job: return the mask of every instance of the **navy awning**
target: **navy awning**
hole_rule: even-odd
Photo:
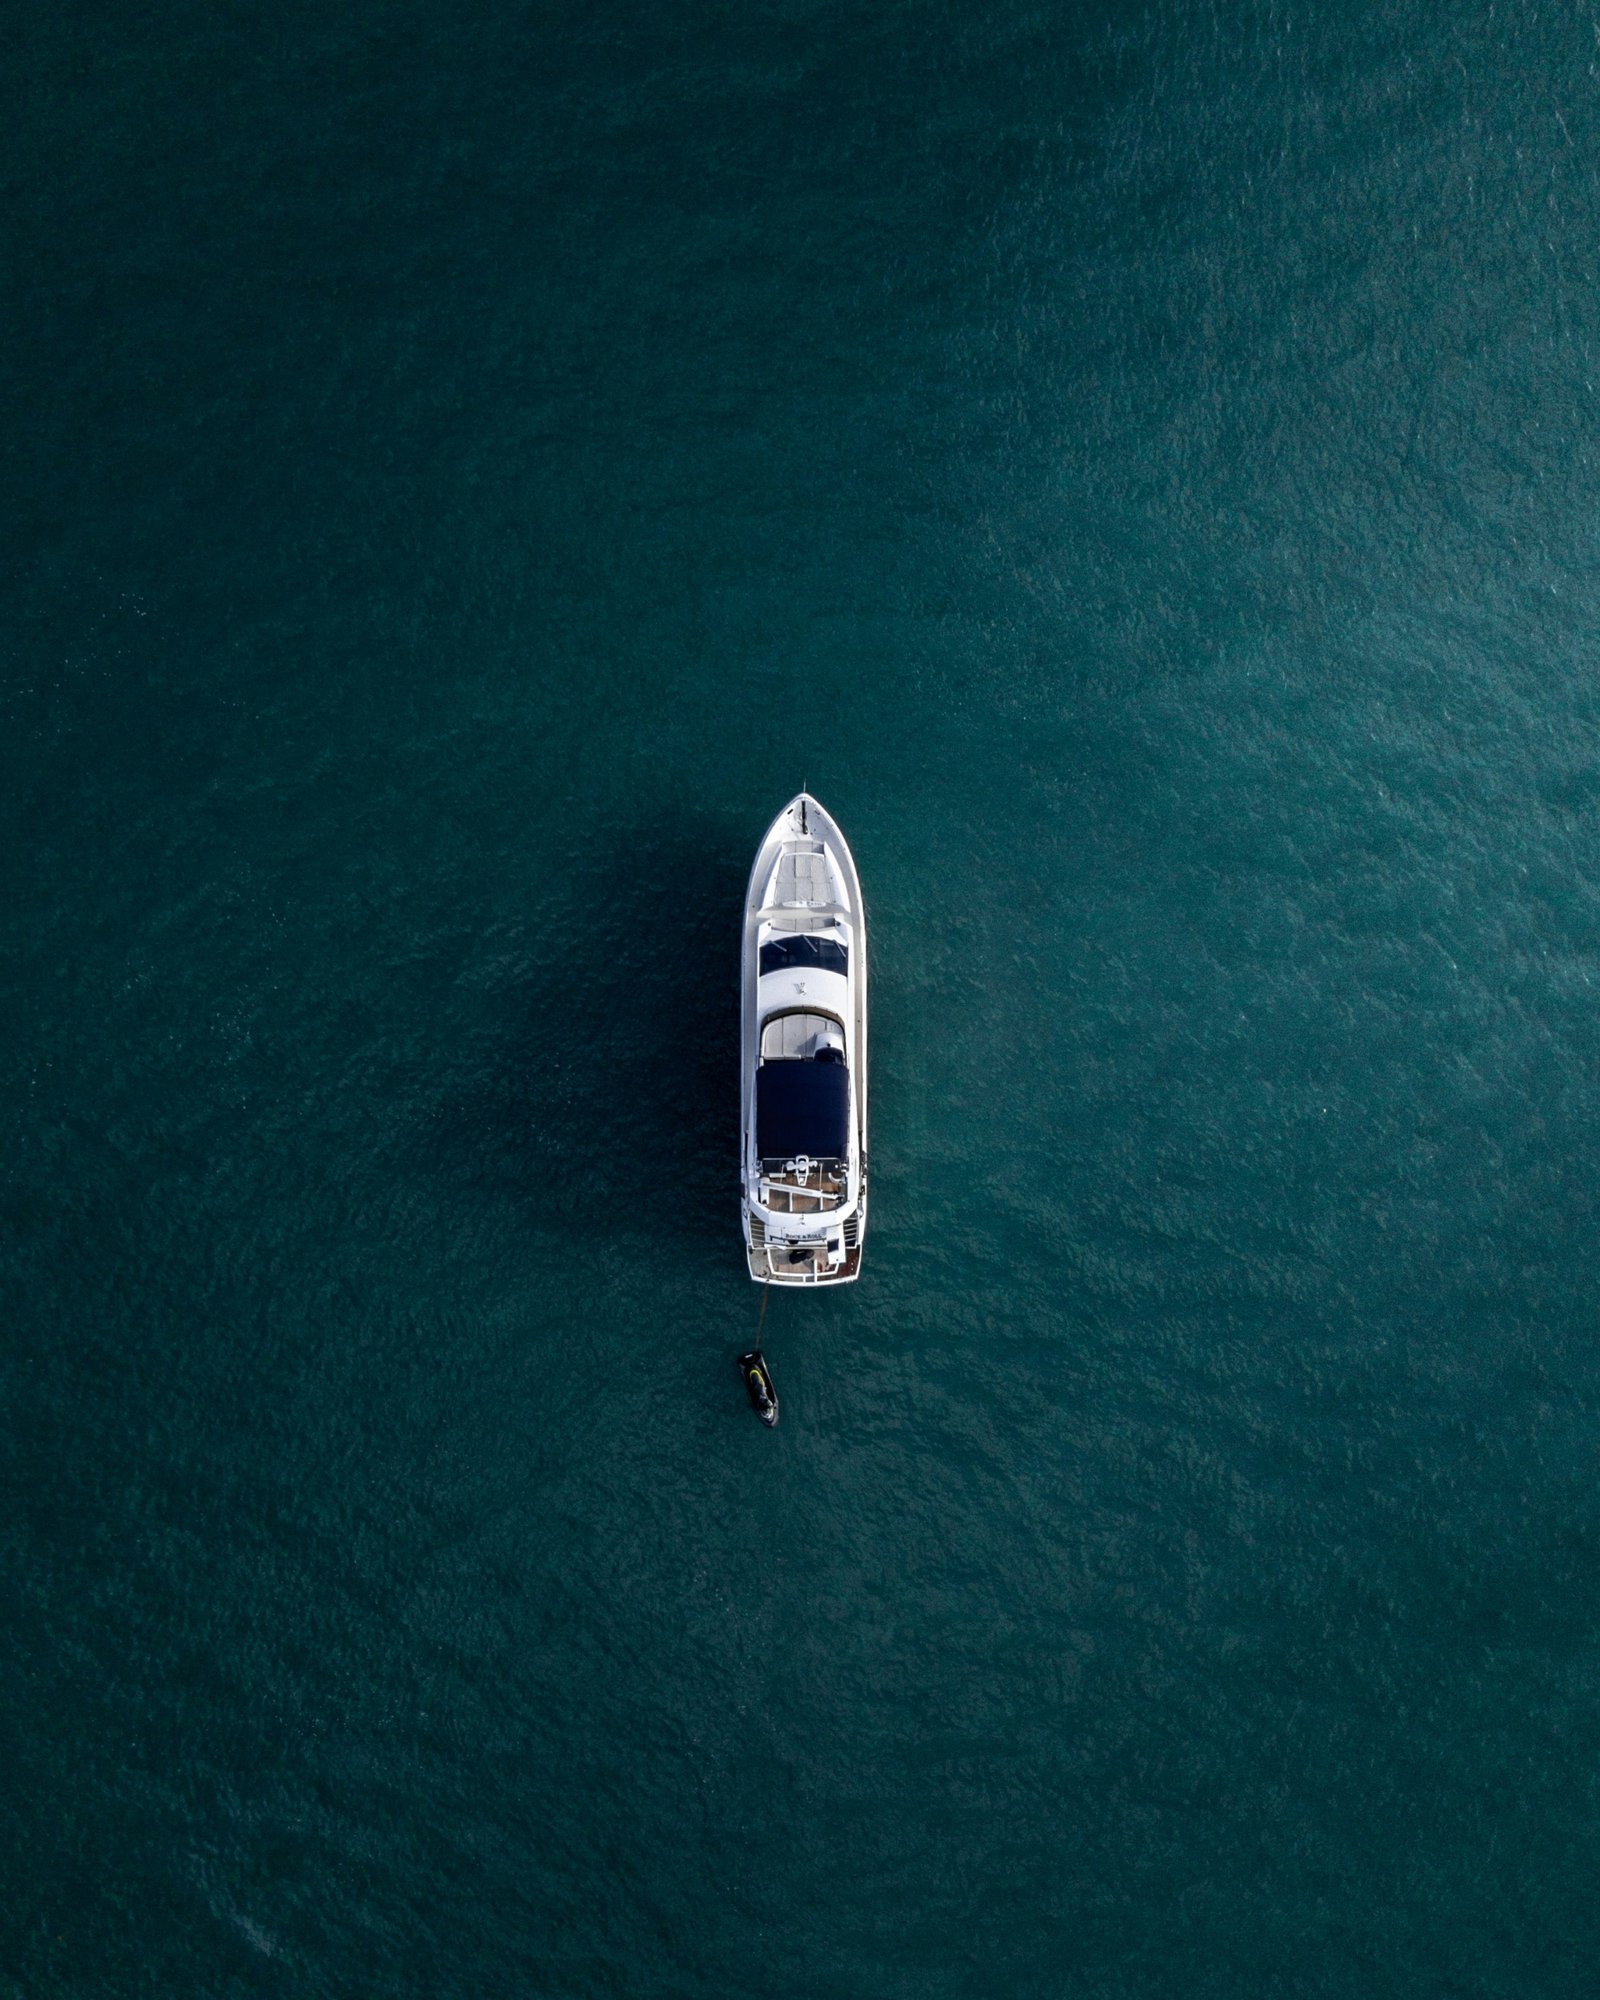
[[[848,1071],[843,1063],[798,1059],[768,1061],[756,1073],[756,1112],[757,1156],[762,1159],[787,1159],[806,1154],[814,1159],[840,1159],[848,1157]]]

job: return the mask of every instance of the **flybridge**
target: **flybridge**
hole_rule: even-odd
[[[829,1162],[846,1159],[849,1151],[849,1073],[841,1061],[786,1059],[763,1062],[756,1072],[756,1156],[763,1162],[781,1162],[798,1155]]]

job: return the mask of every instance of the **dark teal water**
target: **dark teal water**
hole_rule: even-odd
[[[1600,1533],[1595,1225],[1600,1168],[1599,40],[1583,5],[845,5],[62,5],[12,18],[4,74],[4,1159],[0,1990],[9,1996],[1300,1996],[1575,1996],[1600,1953]],[[780,1430],[753,1423],[731,1361],[755,1328],[736,1232],[735,912],[756,838],[804,781],[850,833],[874,921],[874,1213],[859,1287],[771,1305]]]

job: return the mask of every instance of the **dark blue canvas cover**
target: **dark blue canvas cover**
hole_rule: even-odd
[[[848,1071],[843,1063],[795,1059],[762,1063],[756,1074],[756,1112],[757,1154],[760,1159],[789,1159],[803,1154],[815,1159],[841,1159],[848,1155]]]

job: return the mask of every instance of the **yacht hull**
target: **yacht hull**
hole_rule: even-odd
[[[852,1282],[859,1276],[867,1210],[867,960],[865,911],[853,856],[836,822],[808,793],[801,793],[781,811],[760,843],[747,887],[743,918],[741,997],[741,1217],[748,1270],[756,1282],[805,1287]]]

